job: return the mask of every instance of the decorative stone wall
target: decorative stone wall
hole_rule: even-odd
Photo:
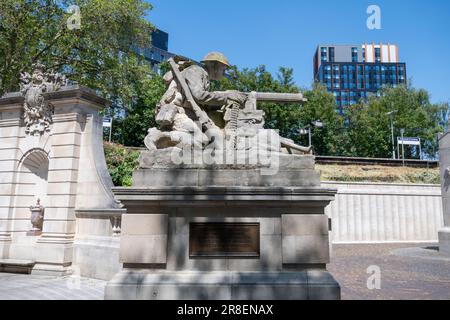
[[[0,99],[0,259],[5,261],[22,260],[35,262],[32,273],[55,274],[65,274],[74,271],[84,274],[88,263],[86,259],[88,250],[82,250],[85,254],[74,255],[74,247],[94,245],[101,246],[101,242],[95,242],[98,237],[113,238],[113,222],[120,228],[120,212],[111,191],[113,185],[107,170],[102,146],[102,124],[99,112],[108,102],[89,89],[78,86],[67,86],[56,92],[44,94],[44,98],[55,108],[49,130],[33,136],[26,132],[23,109],[24,97],[19,93],[10,93]],[[89,213],[100,209],[101,215],[94,215],[98,221],[107,221],[111,224],[105,231],[99,223],[94,223],[89,231],[94,237],[89,234],[82,234],[83,242],[78,244],[77,229],[81,228],[77,212],[81,211]],[[26,235],[31,228],[30,215],[30,206],[36,204],[37,198],[45,208],[45,213],[42,234],[38,236]],[[119,214],[118,218],[111,219]]]
[[[439,185],[396,184],[374,183],[346,183],[326,182],[322,185],[338,189],[338,193],[334,202],[325,211],[333,221],[331,235],[333,243],[381,243],[388,242],[392,243],[407,242],[438,242],[438,231],[443,225],[443,216],[441,200],[441,191]]]

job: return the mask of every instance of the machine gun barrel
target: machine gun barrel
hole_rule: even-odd
[[[258,102],[264,102],[285,103],[302,103],[307,101],[307,99],[305,99],[301,93],[270,93],[256,92],[252,92],[252,93]]]

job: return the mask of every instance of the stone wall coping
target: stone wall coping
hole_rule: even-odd
[[[112,188],[115,195],[153,195],[157,194],[166,195],[209,195],[207,194],[216,195],[295,195],[335,195],[338,190],[334,188],[312,187],[231,187],[212,186],[208,187],[116,187]]]
[[[281,206],[283,207],[295,205],[297,203],[301,203],[310,207],[324,207],[334,200],[337,192],[337,189],[325,188],[267,187],[200,187],[196,188],[188,187],[178,187],[156,188],[147,187],[139,188],[116,188],[112,189],[116,199],[122,202],[127,209],[134,207],[142,208],[150,205],[163,206],[207,206],[211,205],[218,206],[240,206],[244,204],[256,207]]]
[[[126,213],[126,209],[78,209],[74,211],[77,218],[101,218],[120,217]]]
[[[335,181],[321,181],[322,184],[327,185],[345,185],[366,186],[380,186],[397,187],[395,186],[404,187],[419,187],[436,188],[436,187],[440,188],[441,186],[438,184],[420,184],[396,183],[374,182],[357,182]]]
[[[89,88],[83,86],[77,85],[73,85],[62,87],[59,91],[48,93],[44,93],[44,97],[52,101],[73,98],[77,98],[91,102],[92,102],[102,108],[111,104],[109,100],[99,96],[95,91]],[[23,95],[19,92],[6,93],[1,99],[0,97],[0,107],[15,104],[22,104],[24,100]]]

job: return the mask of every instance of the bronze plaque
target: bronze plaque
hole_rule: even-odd
[[[260,223],[190,223],[189,243],[190,257],[258,257],[260,256]]]

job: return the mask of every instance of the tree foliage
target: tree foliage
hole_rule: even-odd
[[[137,95],[136,84],[151,74],[149,66],[131,50],[133,45],[143,47],[150,46],[152,25],[144,18],[152,6],[143,0],[1,0],[0,8],[0,96],[6,92],[19,90],[19,80],[21,71],[30,71],[32,64],[38,61],[44,64],[50,69],[65,74],[70,80],[98,91],[113,102],[113,107],[120,109],[132,108]],[[72,5],[76,5],[80,8],[81,28],[69,30],[66,22],[72,17],[74,12],[69,13],[68,8]]]
[[[399,86],[395,88],[384,88],[380,93],[380,97],[372,96],[367,103],[361,102],[349,109],[348,114],[349,125],[348,129],[351,146],[348,146],[348,154],[352,156],[359,155],[367,157],[374,157],[387,158],[392,157],[392,136],[389,112],[394,112],[393,118],[394,122],[394,137],[401,137],[400,129],[404,129],[404,137],[421,137],[424,156],[428,158],[435,158],[438,150],[437,139],[437,134],[444,131],[448,112],[448,104],[432,104],[426,90],[403,86]],[[406,158],[418,157],[418,153],[413,154],[411,149],[407,149]]]
[[[149,128],[156,127],[157,125],[155,121],[155,109],[157,104],[166,90],[166,88],[161,76],[158,75],[154,75],[143,80],[138,84],[136,86],[136,100],[133,108],[128,110],[125,117],[118,117],[115,122],[113,133],[113,140],[127,146],[142,147],[144,144],[144,139]]]

